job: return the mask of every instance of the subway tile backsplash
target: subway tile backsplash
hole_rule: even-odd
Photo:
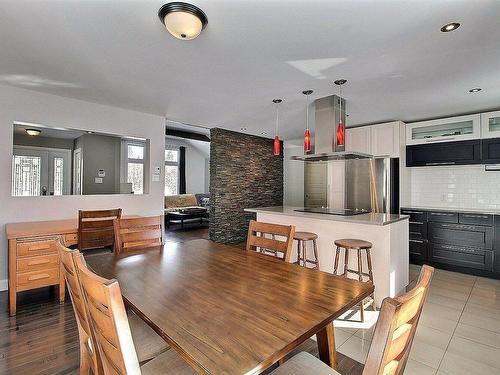
[[[486,172],[483,165],[476,166],[462,166],[410,168],[410,198],[412,206],[472,209],[500,209],[500,172],[494,171]]]

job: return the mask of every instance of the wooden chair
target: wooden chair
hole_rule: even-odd
[[[280,258],[288,262],[290,261],[295,230],[295,226],[287,226],[283,225],[259,222],[251,220],[249,224],[246,248],[247,251],[259,251],[265,254],[271,253],[274,256],[278,257],[278,253],[282,253],[284,255]],[[284,238],[284,241],[276,238]],[[265,236],[270,234],[270,238]]]
[[[125,219],[115,219],[114,222],[115,244],[116,252],[117,254],[128,251],[134,250],[140,248],[161,246],[164,242],[164,237],[163,216],[154,216],[152,217],[145,217]]]
[[[58,244],[58,250],[61,261],[62,268],[68,287],[76,317],[79,332],[80,344],[80,374],[89,374],[89,367],[95,375],[103,374],[101,358],[95,344],[96,340],[93,329],[89,323],[90,322],[88,306],[84,297],[81,283],[79,273],[76,268],[76,261],[81,257],[81,253],[77,250],[72,250]],[[137,315],[130,313],[128,318],[136,346],[138,359],[140,363],[153,359],[170,348],[163,339],[150,327],[141,319]],[[84,258],[80,260],[84,264]]]
[[[92,327],[102,362],[104,375],[131,375],[176,374],[180,375],[195,374],[195,371],[184,362],[180,356],[172,349],[161,354],[144,365],[140,366],[129,323],[123,302],[119,285],[116,280],[109,280],[98,276],[86,267],[82,255],[75,257],[77,271],[81,280],[82,290],[87,304]]]
[[[399,297],[394,298],[384,298],[378,320],[363,372],[363,375],[402,375],[406,365],[419,320],[428,292],[434,269],[430,266],[424,265],[421,270],[417,285],[407,293]],[[275,375],[310,374],[323,375],[338,375],[338,373],[315,357],[308,353],[302,352],[295,356],[270,374]]]
[[[114,239],[113,220],[121,217],[122,209],[111,209],[109,210],[99,210],[87,211],[79,210],[78,233],[78,249],[82,251],[86,250],[106,247],[114,245]]]

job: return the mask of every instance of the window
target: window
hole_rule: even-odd
[[[17,155],[13,155],[13,168],[12,191],[12,196],[36,196],[41,195],[40,184],[41,186],[41,157]]]
[[[178,194],[179,182],[179,150],[171,147],[166,149],[165,150],[165,195],[174,195]]]
[[[136,194],[143,194],[144,188],[144,151],[145,147],[143,144],[133,143],[127,143],[127,182],[132,184],[132,191]]]
[[[54,195],[63,195],[64,175],[64,159],[61,157],[54,157]]]

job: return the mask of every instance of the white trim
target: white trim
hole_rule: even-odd
[[[0,291],[4,291],[8,290],[8,279],[4,279],[0,280]]]

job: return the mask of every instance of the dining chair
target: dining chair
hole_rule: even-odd
[[[114,222],[115,244],[116,252],[117,254],[141,248],[154,247],[163,245],[164,241],[164,237],[163,216],[155,216],[151,217],[146,217],[122,219],[115,219]]]
[[[362,375],[402,375],[408,359],[418,323],[428,292],[434,270],[431,266],[423,265],[416,286],[405,294],[395,298],[388,297],[383,300],[378,319]],[[301,352],[272,372],[271,375],[292,375],[305,374],[328,375],[336,375],[340,374],[309,353]]]
[[[80,374],[88,374],[91,368],[94,375],[104,374],[100,354],[95,345],[96,341],[95,333],[90,323],[89,311],[83,291],[79,273],[75,266],[78,258],[81,264],[85,264],[85,261],[78,250],[69,249],[58,243],[58,252],[61,260],[62,268],[67,284],[76,318],[79,333],[80,345]],[[169,349],[168,344],[150,327],[141,319],[133,313],[128,313],[128,321],[133,335],[139,363],[143,363],[157,357],[162,353]]]
[[[98,210],[91,210],[89,211],[79,210],[78,227],[78,249],[82,251],[90,249],[102,248],[114,245],[114,237],[113,220],[121,217],[122,210],[120,209]]]
[[[267,223],[251,220],[249,224],[246,246],[246,251],[257,251],[267,255],[271,255],[288,262],[290,261],[295,230],[295,226],[290,226]],[[282,257],[278,256],[281,252]]]
[[[172,348],[141,366],[136,352],[137,344],[134,348],[133,333],[130,328],[119,285],[117,280],[108,280],[97,275],[87,268],[82,255],[75,256],[75,264],[81,281],[82,289],[88,308],[92,328],[94,332],[97,346],[102,362],[104,375],[174,375],[180,375],[197,374]]]

